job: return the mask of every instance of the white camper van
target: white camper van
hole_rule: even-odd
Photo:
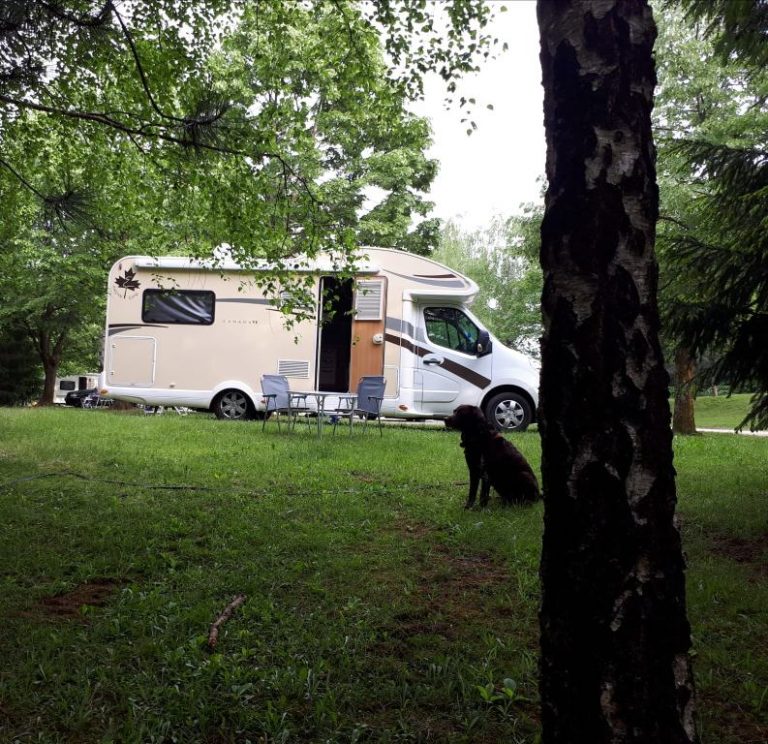
[[[472,280],[427,258],[397,250],[365,248],[355,258],[354,279],[339,275],[330,256],[293,263],[289,268],[311,279],[315,301],[311,318],[286,329],[284,315],[253,281],[258,270],[223,261],[215,266],[186,258],[129,256],[118,261],[110,271],[101,395],[146,405],[180,406],[212,411],[220,418],[254,418],[264,410],[259,381],[264,373],[285,375],[294,391],[354,392],[362,375],[384,375],[387,383],[382,415],[410,419],[445,418],[460,404],[479,405],[499,429],[522,430],[534,419],[537,404],[539,373],[535,361],[495,340],[467,308],[479,289]]]
[[[66,397],[68,393],[92,389],[96,388],[99,382],[99,374],[91,372],[68,376],[61,377],[57,377],[55,383],[54,404],[63,405],[66,403]]]

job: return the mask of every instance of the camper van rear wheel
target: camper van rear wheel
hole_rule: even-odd
[[[485,406],[485,414],[488,421],[499,431],[524,431],[532,421],[532,410],[529,401],[523,396],[514,392],[503,392],[492,397]]]
[[[247,395],[241,391],[232,389],[233,390],[226,390],[217,397],[213,405],[213,411],[218,419],[237,420],[245,420],[251,418],[253,414],[251,401]]]

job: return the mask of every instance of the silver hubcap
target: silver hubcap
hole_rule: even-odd
[[[241,418],[247,413],[247,401],[244,395],[239,393],[227,393],[221,398],[220,408],[225,417],[233,419]]]
[[[502,402],[496,406],[494,416],[500,427],[507,429],[513,429],[518,427],[524,422],[525,412],[520,403],[514,400],[508,400]]]

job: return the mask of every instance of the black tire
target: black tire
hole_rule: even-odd
[[[248,420],[253,418],[254,414],[253,405],[248,395],[239,390],[231,389],[223,392],[217,396],[212,407],[215,415],[217,419],[232,420]]]
[[[487,419],[498,431],[507,432],[516,431],[521,432],[526,430],[533,418],[531,405],[527,398],[518,393],[509,391],[497,394],[488,400],[484,412]]]

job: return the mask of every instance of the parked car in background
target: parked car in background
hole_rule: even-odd
[[[98,373],[91,372],[78,374],[56,378],[54,398],[54,403],[67,405],[65,398],[68,393],[73,392],[83,392],[95,388],[98,384]]]
[[[75,390],[68,392],[65,396],[64,401],[65,405],[77,407],[83,407],[84,400],[89,396],[97,396],[98,392],[97,388],[86,388],[88,389]]]

